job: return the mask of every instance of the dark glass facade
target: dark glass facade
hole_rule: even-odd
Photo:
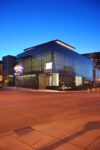
[[[21,59],[20,63],[22,63],[24,69],[23,72],[25,74],[35,72],[41,72],[42,71],[43,72],[44,71],[44,67],[45,63],[53,61],[52,60],[52,55],[50,51],[46,52],[41,54],[42,55],[38,54],[33,56],[28,56],[26,59],[26,57]]]
[[[2,61],[0,61],[0,83],[2,80]]]
[[[94,86],[98,86],[99,85],[100,87],[100,52],[96,52],[92,53],[82,54],[84,56],[93,60],[93,76]]]
[[[2,65],[3,73],[3,81],[5,85],[12,85],[10,86],[14,85],[14,81],[15,83],[14,79],[14,75],[15,71],[14,73],[14,68],[17,63],[17,58],[15,56],[11,56],[10,55],[3,57]]]
[[[91,53],[81,54],[84,56],[93,60],[94,64],[94,67],[100,69],[100,52],[93,52],[95,53]]]
[[[74,75],[81,76],[87,79],[88,80],[92,80],[92,61],[83,57],[82,57],[78,54],[75,52],[70,51],[68,54],[68,52],[64,53],[58,52],[54,52],[54,70],[57,72],[66,72],[66,74],[70,75]]]
[[[33,47],[26,49],[25,50],[25,51],[17,56],[19,61],[19,64],[23,65],[23,73],[20,75],[15,78],[17,78],[18,86],[36,88],[57,88],[57,87],[65,85],[65,87],[70,89],[76,87],[82,87],[86,84],[91,84],[91,83],[93,80],[93,65],[92,60],[89,59],[75,52],[73,47],[58,40],[56,40],[50,42]]]

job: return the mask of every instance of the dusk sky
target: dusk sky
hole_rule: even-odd
[[[0,0],[0,61],[2,58],[2,56],[9,55],[15,55],[15,56],[20,53],[23,52],[23,49],[43,43],[56,39],[60,39],[64,42],[76,47],[76,51],[79,53],[83,53],[94,52],[100,51],[100,0]]]

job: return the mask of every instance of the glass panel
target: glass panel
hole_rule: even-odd
[[[49,52],[43,53],[43,54],[30,57],[27,57],[22,60],[24,70],[24,74],[25,73],[33,71],[39,71],[44,70],[44,67],[45,63],[49,62],[53,59],[52,58],[51,52],[47,51]]]
[[[59,74],[57,73],[53,73],[52,76],[52,86],[59,86]]]
[[[93,74],[92,70],[93,65],[91,60],[79,55],[80,54],[78,54],[74,52],[61,53],[59,52],[54,52],[54,67],[56,72],[60,72],[73,75],[81,76],[87,79],[88,80],[92,80],[93,78],[92,74]]]

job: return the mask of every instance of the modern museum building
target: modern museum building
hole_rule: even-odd
[[[75,48],[59,40],[55,40],[39,45],[35,46],[25,49],[23,53],[17,55],[17,60],[19,65],[23,67],[23,71],[19,73],[16,74],[16,78],[17,86],[30,88],[39,89],[47,89],[45,88],[53,89],[57,89],[63,86],[67,89],[71,89],[79,87],[84,87],[92,84],[93,80],[93,64],[92,60],[75,52]]]

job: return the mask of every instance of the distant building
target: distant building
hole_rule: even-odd
[[[35,88],[44,88],[42,89],[51,88],[58,88],[61,86],[65,88],[69,89],[77,87],[82,87],[90,85],[93,81],[93,64],[92,60],[81,55],[74,51],[75,49],[74,47],[59,40],[53,40],[55,41],[50,41],[50,42],[39,45],[25,49],[24,52],[18,55],[17,56],[18,61],[23,67],[23,73],[20,74],[16,77],[18,86],[24,87]]]
[[[0,61],[0,83],[2,80],[2,61]]]
[[[10,55],[3,57],[2,63],[3,73],[3,82],[8,85],[14,85],[14,68],[17,62],[17,58],[15,56],[11,56]]]
[[[99,85],[100,85],[100,52],[92,52],[94,53],[90,53],[82,54],[82,55],[87,57],[93,60],[93,72],[94,84]]]

